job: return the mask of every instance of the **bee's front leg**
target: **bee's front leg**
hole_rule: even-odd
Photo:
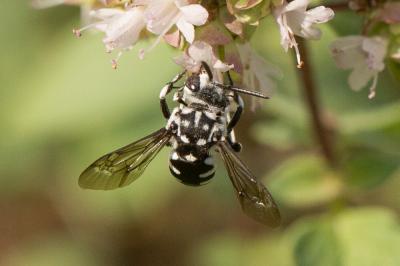
[[[173,80],[169,82],[164,86],[160,92],[159,99],[160,97],[160,102],[161,110],[165,118],[168,119],[170,118],[171,114],[167,104],[166,99],[167,94],[169,94],[172,89],[177,87],[174,87],[175,83],[177,82],[185,75],[186,71],[186,70],[175,76]]]

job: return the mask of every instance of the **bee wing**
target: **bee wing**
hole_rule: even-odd
[[[169,140],[170,138],[170,132],[163,128],[141,139],[126,146],[109,153],[103,156],[90,165],[79,177],[79,185],[83,188],[102,190],[109,190],[121,187],[127,186],[139,177],[144,171],[147,166]]]
[[[278,226],[281,220],[278,208],[271,195],[263,184],[257,180],[244,163],[238,158],[227,142],[218,142],[218,148],[228,172],[231,181],[236,191],[240,203],[243,210],[247,215],[264,224],[274,227]]]

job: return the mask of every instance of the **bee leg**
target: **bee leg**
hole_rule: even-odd
[[[227,73],[228,81],[230,87],[233,87],[234,86],[233,81],[232,79],[229,71],[225,72]]]
[[[175,83],[179,81],[184,75],[186,72],[186,70],[175,76],[173,80],[167,83],[162,89],[159,96],[160,100],[160,102],[161,110],[165,118],[168,119],[171,115],[168,105],[165,98],[170,91],[174,88]]]
[[[228,117],[229,121],[227,127],[227,134],[228,132],[227,141],[228,143],[234,151],[239,152],[241,151],[242,147],[242,145],[238,142],[236,140],[235,134],[233,129],[239,120],[242,112],[243,110],[243,101],[240,96],[236,93],[235,92],[234,98],[238,105],[238,106],[232,118],[233,119],[229,119],[229,114]]]
[[[244,105],[244,103],[241,97],[236,93],[234,93],[234,100],[237,104],[238,106],[232,118],[229,122],[227,126],[227,130],[228,134],[231,132],[238,122],[240,118],[243,111]]]
[[[228,135],[227,140],[228,143],[235,152],[240,152],[242,149],[242,144],[236,141],[235,134],[234,136],[234,131],[230,131],[232,132]]]

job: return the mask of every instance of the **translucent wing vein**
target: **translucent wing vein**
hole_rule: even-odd
[[[228,172],[231,181],[237,193],[238,198],[242,208],[245,213],[254,219],[264,224],[274,227],[278,226],[280,223],[280,213],[271,195],[263,184],[257,180],[247,167],[236,155],[226,142],[219,142],[218,147]]]
[[[163,128],[143,138],[126,146],[116,150],[103,156],[90,165],[79,177],[79,185],[84,188],[103,190],[108,190],[126,186],[130,184],[140,176],[151,161],[168,141],[170,137],[169,132]]]

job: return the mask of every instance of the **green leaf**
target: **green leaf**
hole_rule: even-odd
[[[41,237],[31,239],[20,245],[13,251],[4,254],[1,265],[7,265],[22,266],[26,265],[35,266],[45,266],[60,265],[60,261],[64,265],[88,266],[101,265],[101,255],[94,255],[94,253],[88,251],[93,247],[88,247],[82,242],[73,242],[71,237],[61,237],[57,235],[45,235],[41,234]]]
[[[346,11],[342,12],[337,12],[335,13],[335,17],[331,22],[330,20],[329,24],[335,31],[339,36],[350,35],[359,34],[360,29],[362,26],[362,17],[360,16],[354,16],[354,12],[350,11],[346,12]]]
[[[327,266],[339,266],[344,265],[342,262],[342,253],[337,239],[331,223],[326,222],[317,225],[307,232],[300,237],[295,245],[294,250],[294,254],[296,265],[301,266],[318,266],[322,265]]]
[[[339,128],[341,128],[342,134],[348,134],[346,135],[356,134],[361,132],[381,130],[394,124],[400,124],[400,102],[398,101],[392,103],[383,105],[377,108],[377,107],[366,109],[359,111],[353,112],[337,118],[339,124]]]
[[[306,145],[311,143],[310,134],[310,130],[307,124],[307,115],[299,100],[293,100],[286,96],[276,94],[273,99],[267,103],[263,109],[267,115],[274,117],[266,123],[262,122],[255,125],[252,130],[252,133],[259,142],[270,145],[279,150],[286,150],[296,145]]]
[[[400,226],[394,213],[388,209],[372,207],[358,208],[348,209],[334,215],[325,215],[318,217],[303,218],[293,225],[289,229],[286,233],[287,243],[293,243],[293,256],[297,265],[302,266],[317,266],[321,265],[348,266],[375,266],[379,265],[390,266],[396,266],[400,265],[400,255],[399,251],[400,243]]]
[[[247,9],[252,8],[262,2],[264,0],[238,0],[235,5],[234,7],[238,9]]]
[[[296,131],[291,129],[289,125],[286,124],[281,121],[272,121],[267,124],[263,123],[259,123],[252,127],[251,133],[258,142],[271,146],[278,150],[282,150],[284,151],[293,148],[297,145],[303,143],[302,134],[295,134]]]
[[[292,207],[300,207],[300,208],[320,205],[329,202],[338,196],[341,190],[341,183],[334,173],[327,169],[323,161],[320,157],[313,155],[308,155],[302,154],[286,161],[283,163],[274,171],[269,176],[270,180],[269,187],[277,201]]]
[[[260,234],[250,239],[239,234],[230,232],[220,232],[217,237],[211,237],[204,240],[199,246],[194,249],[190,261],[195,262],[195,265],[203,266],[218,266],[223,265],[236,266],[257,266],[262,265],[285,266],[292,266],[291,249],[290,243],[286,242],[281,236]]]
[[[228,8],[233,15],[241,22],[247,24],[254,25],[258,25],[260,19],[261,19],[270,13],[270,0],[261,0],[263,1],[258,0],[254,1],[244,0],[228,0],[227,2]]]
[[[357,149],[352,151],[349,155],[344,158],[344,166],[343,164],[345,182],[353,186],[363,188],[372,188],[381,184],[389,178],[400,166],[400,155],[395,155],[387,154],[371,149]]]
[[[400,63],[397,62],[393,60],[387,60],[387,66],[393,78],[394,77],[399,83],[400,81]]]
[[[352,145],[356,145],[368,147],[376,149],[386,153],[390,152],[399,154],[400,148],[400,144],[398,140],[400,137],[400,102],[397,101],[392,103],[384,105],[378,108],[371,108],[364,110],[355,112],[338,117],[338,128],[340,128],[341,133],[347,143],[351,143]]]
[[[344,252],[344,265],[359,266],[374,266],[378,265],[391,266],[396,266],[400,265],[400,227],[395,214],[387,209],[379,208],[361,208],[359,209],[352,209],[344,212],[337,217],[335,221],[335,231],[338,239]]]

